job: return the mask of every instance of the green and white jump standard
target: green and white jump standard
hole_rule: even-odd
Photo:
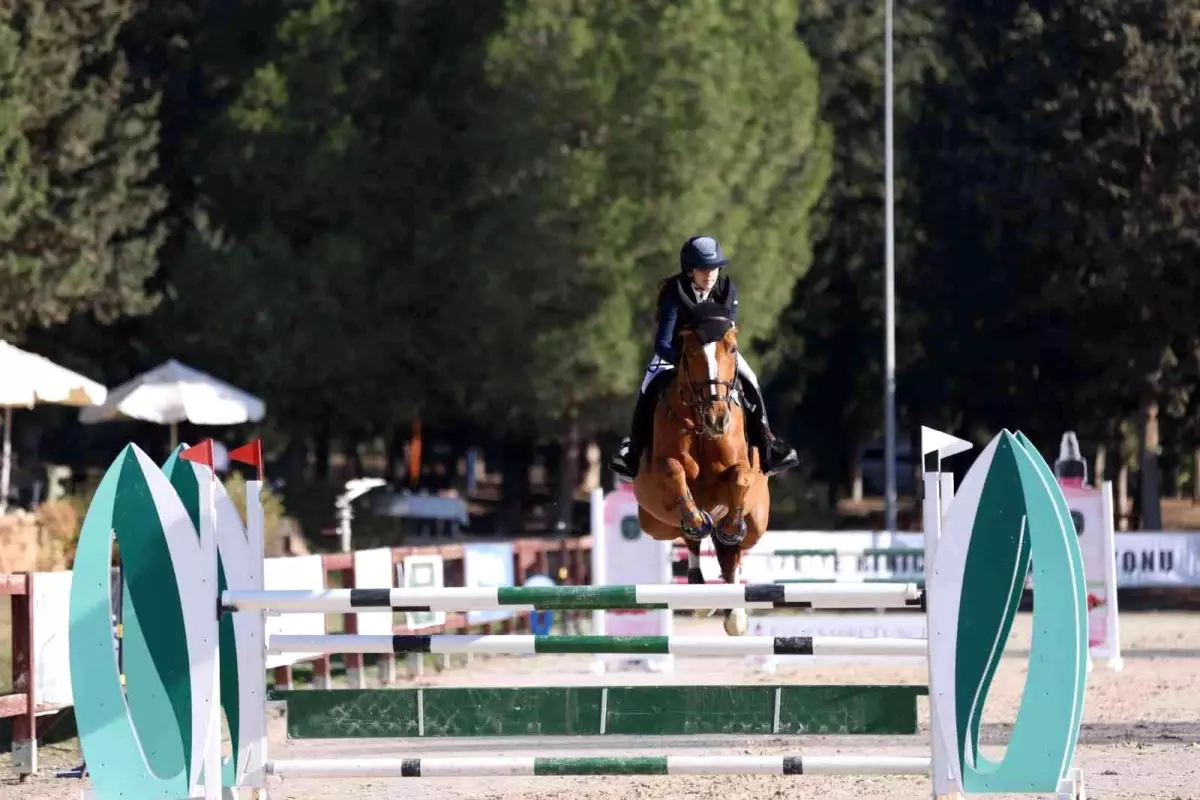
[[[119,455],[98,487],[81,533],[71,597],[71,671],[81,740],[96,800],[167,800],[233,798],[243,789],[265,792],[284,778],[731,774],[929,774],[934,795],[1051,793],[1063,800],[1082,799],[1082,774],[1072,765],[1082,711],[1087,658],[1086,609],[1081,558],[1071,515],[1047,464],[1023,435],[1003,431],[981,452],[954,499],[951,475],[933,472],[925,476],[925,592],[913,584],[725,586],[649,586],[298,592],[264,591],[260,482],[248,481],[246,526],[209,467],[172,456],[162,471],[132,444]],[[269,759],[267,743],[265,665],[268,651],[411,653],[655,653],[689,655],[925,655],[930,668],[931,750],[920,758],[871,755],[680,756],[664,754],[629,757]],[[603,736],[623,732],[809,733],[864,732],[871,725],[894,732],[905,720],[915,729],[914,687],[783,686],[689,687],[494,688],[278,692],[289,705],[289,728],[302,723],[317,735],[351,738],[417,737],[555,732]],[[265,635],[266,613],[342,613],[379,608],[460,611],[491,608],[773,608],[806,605],[825,608],[928,607],[928,639],[813,637],[714,637]],[[1037,593],[1026,687],[1002,760],[991,762],[978,750],[982,713],[1031,565]],[[126,690],[122,690],[111,644],[108,574],[114,532],[126,568]],[[223,762],[218,750],[222,706],[229,724],[233,758]],[[301,706],[316,712],[305,720],[291,718]],[[854,718],[870,723],[846,731]]]

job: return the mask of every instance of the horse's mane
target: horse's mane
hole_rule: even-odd
[[[734,326],[734,322],[728,315],[728,309],[723,305],[710,301],[696,304],[692,311],[692,318],[683,330],[693,331],[702,344],[707,344],[718,341]]]

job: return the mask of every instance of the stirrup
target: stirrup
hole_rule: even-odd
[[[622,443],[617,453],[613,455],[609,462],[609,468],[618,475],[631,481],[636,478],[637,470],[636,464],[630,464],[631,446],[631,439],[627,437],[621,441]],[[638,456],[640,460],[640,452]]]
[[[617,477],[621,482],[631,482],[636,479],[636,475],[631,473],[631,471],[621,462],[614,460],[609,462],[609,468]]]
[[[798,466],[799,462],[797,454],[794,448],[789,448],[786,453],[776,457],[774,450],[769,443],[767,447],[767,469],[764,471],[767,477],[773,476]]]

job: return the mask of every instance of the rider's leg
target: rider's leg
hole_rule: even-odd
[[[650,385],[658,375],[674,368],[673,364],[654,356],[650,362],[644,375],[636,403],[631,426],[631,435],[623,441],[620,450],[610,461],[610,469],[631,480],[636,477],[639,467],[641,455],[653,434],[653,424],[652,420],[655,403],[655,392],[648,392]]]
[[[773,434],[770,427],[763,397],[756,374],[743,357],[739,353],[738,360],[738,372],[744,384],[749,387],[753,394],[752,402],[756,405],[757,421],[764,440],[767,445],[765,472],[770,475],[792,468],[798,464],[798,458],[794,449]]]

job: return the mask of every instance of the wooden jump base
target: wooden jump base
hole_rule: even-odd
[[[226,791],[271,789],[267,778],[728,774],[926,774],[934,795],[1056,793],[1060,799],[1082,800],[1080,774],[1072,765],[1082,709],[1088,653],[1082,559],[1068,508],[1045,462],[1026,439],[1006,431],[996,436],[969,471],[953,504],[948,475],[925,476],[926,557],[929,603],[914,583],[813,584],[752,586],[562,587],[537,591],[505,590],[265,593],[260,482],[247,481],[247,527],[208,467],[171,457],[163,471],[132,445],[116,459],[97,489],[79,540],[71,599],[71,672],[80,734],[96,800],[142,797],[217,799]],[[584,653],[928,657],[931,742],[928,758],[859,755],[452,758],[273,760],[268,757],[265,674],[267,652],[328,652],[541,654]],[[867,687],[861,696],[820,694],[854,687],[657,687],[617,687],[273,693],[289,704],[289,727],[307,725],[315,735],[368,738],[402,732],[422,738],[501,730],[500,736],[573,730],[602,737],[620,732],[810,733],[908,725],[908,716],[884,720],[875,706],[885,700],[915,710],[915,696],[890,687]],[[929,639],[796,637],[266,635],[266,613],[408,608],[538,607],[593,608],[772,608],[800,603],[855,608],[867,607],[920,605],[928,614]],[[1000,762],[990,762],[979,750],[980,717],[1031,563],[1038,592],[1024,699]],[[107,576],[114,530],[126,564],[134,610],[126,624],[126,637],[149,655],[130,664],[129,701],[111,663]],[[220,744],[222,706],[230,723],[233,759],[223,763]],[[829,716],[853,717],[855,705],[877,713],[877,719],[841,724]],[[939,546],[943,525],[952,546]]]
[[[473,611],[511,608],[526,610],[702,609],[725,608],[767,609],[778,608],[851,609],[857,608],[910,607],[924,608],[923,593],[916,583],[883,582],[871,584],[835,584],[804,587],[775,584],[755,585],[685,585],[589,586],[413,589],[348,589],[317,591],[225,591],[221,597],[224,608],[230,611],[274,611],[282,613],[350,613],[374,608],[408,612],[431,611]]]
[[[619,757],[500,757],[458,758],[436,757],[360,759],[281,760],[270,763],[267,773],[286,778],[336,778],[359,777],[388,778],[445,778],[449,777],[524,776],[714,775],[723,774],[768,775],[906,775],[928,774],[931,765],[929,757],[863,756],[651,756]]]

